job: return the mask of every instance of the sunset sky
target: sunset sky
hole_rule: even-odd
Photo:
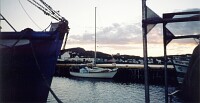
[[[55,10],[61,11],[59,13],[69,21],[70,31],[66,48],[79,47],[85,48],[87,50],[94,50],[94,39],[95,21],[94,23],[95,15],[95,7],[97,7],[97,51],[99,51],[110,54],[116,54],[116,53],[132,55],[143,56],[142,31],[141,23],[142,13],[142,0],[43,0],[48,4]],[[17,31],[20,31],[27,27],[31,28],[36,31],[40,31],[45,29],[51,22],[57,22],[51,18],[52,17],[47,16],[41,11],[26,0],[0,0],[0,10],[4,17],[14,26]],[[187,11],[197,10],[200,11],[200,0],[147,0],[147,6],[150,8],[160,16],[164,13]],[[148,56],[163,56],[162,24],[158,24],[152,29],[148,35]],[[198,44],[192,39],[185,39],[183,40],[173,40],[167,47],[167,54],[181,54],[192,53],[194,47]],[[170,31],[176,35],[185,35],[200,34],[200,21],[197,22],[168,24],[167,27]],[[1,21],[0,23],[3,31],[13,31],[5,22]],[[23,8],[26,10],[24,12]],[[21,7],[20,2],[22,5]],[[29,15],[31,18],[30,20]]]

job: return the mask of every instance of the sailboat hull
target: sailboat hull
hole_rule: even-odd
[[[95,78],[113,78],[114,76],[117,72],[118,71],[112,71],[110,72],[98,72],[94,73],[96,72],[89,73],[91,72],[86,73],[72,72],[70,72],[70,75],[78,77],[82,77]]]

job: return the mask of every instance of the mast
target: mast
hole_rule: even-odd
[[[95,8],[95,46],[94,59],[94,66],[96,66],[96,6]]]

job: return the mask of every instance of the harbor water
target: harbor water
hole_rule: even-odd
[[[70,78],[62,77],[54,77],[51,86],[52,89],[59,99],[64,103],[145,103],[145,94],[144,84],[125,82],[117,82],[112,79],[96,79],[86,78],[68,77]],[[152,103],[164,103],[165,101],[165,90],[164,86],[156,85],[150,85],[149,87],[150,101]],[[48,98],[47,102],[50,103],[57,103],[55,99],[50,92]],[[172,103],[182,103],[182,102],[178,97],[174,96],[172,99]],[[173,92],[175,89],[175,87],[169,87],[169,92]]]

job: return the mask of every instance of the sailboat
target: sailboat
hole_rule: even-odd
[[[113,78],[114,76],[117,72],[117,69],[119,68],[108,69],[110,68],[105,68],[97,67],[96,64],[96,6],[95,8],[95,48],[94,61],[93,65],[95,66],[90,66],[90,67],[86,65],[84,65],[73,67],[70,69],[70,75],[77,77],[81,77],[96,78]]]
[[[0,102],[7,103],[7,102],[11,103],[15,102],[24,103],[46,103],[49,91],[55,96],[53,92],[50,87],[55,70],[55,67],[58,56],[64,39],[68,34],[69,29],[68,25],[68,21],[62,17],[61,17],[53,10],[47,11],[48,9],[44,9],[47,13],[45,14],[52,13],[54,14],[48,14],[60,21],[56,23],[51,23],[51,27],[50,31],[34,31],[30,28],[27,28],[19,32],[14,29],[13,27],[6,19],[1,13],[0,16],[0,20],[5,20],[11,27],[15,31],[5,32],[0,32]]]

